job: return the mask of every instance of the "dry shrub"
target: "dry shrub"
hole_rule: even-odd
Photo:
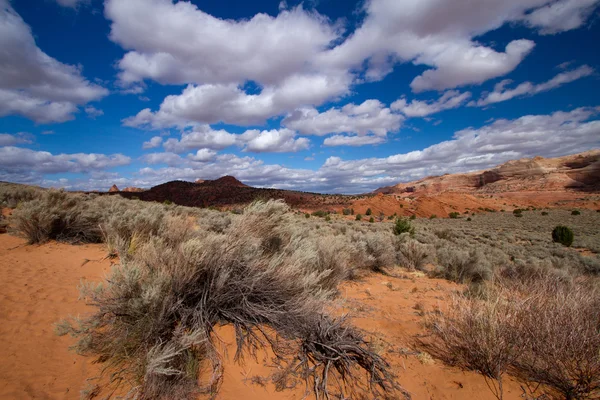
[[[93,201],[89,200],[86,196],[70,194],[63,191],[49,190],[41,193],[38,198],[21,204],[11,215],[12,225],[27,238],[29,243],[42,243],[52,239],[72,243],[82,243],[99,242],[103,239],[98,225],[101,218],[101,210],[94,205]]]
[[[0,214],[0,233],[6,233],[8,229],[8,222],[4,215],[2,214]]]
[[[449,280],[462,283],[467,282],[476,282],[490,279],[494,273],[491,265],[487,260],[481,249],[475,248],[468,251],[455,249],[447,245],[437,249],[437,260],[439,265],[435,274]]]
[[[396,262],[394,242],[391,234],[379,232],[370,232],[365,234],[363,239],[365,255],[363,263],[363,267],[376,272],[384,272],[384,268],[394,266]]]
[[[420,342],[430,353],[450,364],[477,371],[499,383],[491,386],[498,397],[502,398],[502,376],[507,372],[524,382],[529,388],[538,385],[536,389],[553,398],[580,399],[592,399],[600,397],[600,317],[599,313],[600,297],[595,285],[585,281],[571,284],[551,278],[542,278],[525,284],[515,281],[504,281],[487,292],[487,301],[474,298],[457,297],[444,314],[434,315],[429,323],[431,338]]]
[[[523,381],[541,384],[554,397],[570,399],[600,399],[600,323],[600,297],[596,284],[592,285],[584,283],[571,286],[550,280],[543,280],[533,288],[527,288],[527,301],[519,311],[518,339],[521,344],[520,348],[521,352],[511,367],[511,373]]]
[[[252,203],[224,233],[204,232],[199,235],[178,234],[175,242],[167,232],[149,236],[130,257],[114,268],[107,281],[99,285],[86,285],[81,292],[97,311],[87,318],[61,324],[60,333],[70,333],[79,339],[76,349],[82,354],[91,356],[104,365],[111,385],[134,382],[130,397],[148,399],[194,398],[200,394],[217,395],[223,376],[223,364],[214,330],[217,325],[228,324],[235,328],[237,348],[236,361],[267,346],[274,352],[278,372],[271,377],[279,390],[303,383],[318,396],[398,397],[398,387],[387,363],[374,352],[358,330],[349,325],[345,318],[336,318],[327,313],[334,283],[343,276],[337,269],[343,269],[331,254],[320,248],[319,265],[310,257],[305,257],[306,247],[299,245],[297,232],[289,227],[291,213],[283,202]],[[209,369],[208,375],[200,374],[203,369]],[[207,380],[200,382],[200,375]]]
[[[0,182],[0,207],[16,208],[22,202],[30,201],[39,196],[43,189],[22,185],[3,182]]]
[[[398,263],[407,268],[413,270],[423,270],[426,262],[430,255],[434,250],[429,246],[422,244],[415,240],[409,239],[398,241],[397,248]]]
[[[428,327],[433,336],[433,340],[423,341],[419,344],[430,353],[448,364],[481,373],[486,379],[490,388],[498,398],[502,398],[503,389],[502,387],[503,377],[513,362],[518,350],[516,345],[514,336],[516,332],[513,328],[518,322],[516,314],[511,310],[511,306],[504,298],[498,297],[490,301],[482,301],[456,296],[445,314],[434,314],[428,323]],[[497,381],[497,385],[492,384]]]

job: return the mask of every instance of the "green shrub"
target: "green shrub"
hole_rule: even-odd
[[[581,214],[582,213],[578,210],[574,210],[571,212],[571,216],[572,215],[576,216]]]
[[[309,213],[305,213],[304,215],[306,219],[310,218],[310,214]]]
[[[410,217],[410,220],[415,220],[416,219],[416,215],[414,214],[413,213]]]
[[[432,214],[430,217],[430,219],[436,219],[437,217],[437,215],[436,214]]]
[[[470,221],[468,222],[472,221],[472,218],[471,217],[468,217],[466,221]]]
[[[563,244],[564,246],[569,247],[572,245],[574,237],[573,231],[569,228],[565,226],[556,226],[552,232],[552,237],[553,241]]]
[[[540,213],[542,214],[540,215],[544,216],[548,216],[549,215],[548,212],[544,211]]]
[[[322,218],[328,215],[328,212],[322,210],[318,210],[314,212],[313,211],[312,215],[317,217],[321,217]]]
[[[325,221],[329,222],[330,220],[331,222],[331,218],[330,215],[328,215],[325,217]]]
[[[404,233],[409,233],[414,236],[414,228],[411,224],[410,221],[404,218],[397,218],[393,228],[393,231],[394,235],[400,235]]]
[[[455,219],[459,218],[460,214],[459,212],[453,212],[449,213],[449,218],[454,219]]]
[[[362,220],[362,216],[361,214],[357,214],[355,218],[356,221],[360,221]]]
[[[371,208],[368,208],[366,212],[367,217],[368,216],[372,215],[372,211]]]
[[[172,205],[173,203],[173,202],[167,199],[168,200],[164,200],[163,203],[165,205]]]
[[[513,209],[513,213],[514,215],[518,215],[522,214],[523,210],[521,209],[515,209],[514,211]]]
[[[375,221],[373,217],[370,217],[369,221],[370,223],[374,223]]]
[[[342,211],[343,215],[348,216],[346,215],[350,215],[352,214],[352,210],[348,208],[344,208]]]

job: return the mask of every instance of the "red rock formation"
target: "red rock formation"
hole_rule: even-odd
[[[143,192],[145,189],[134,187],[127,187],[123,189],[122,192],[135,192],[133,193]]]
[[[429,177],[414,182],[404,183],[378,189],[376,193],[394,194],[411,193],[419,195],[435,195],[447,192],[485,193],[498,193],[522,191],[558,191],[571,189],[586,190],[600,190],[600,150],[594,150],[583,153],[550,159],[539,157],[528,159],[513,160],[489,170],[476,172]]]
[[[110,188],[108,192],[111,193],[118,192],[120,191],[118,187],[114,184],[113,184],[111,188]]]

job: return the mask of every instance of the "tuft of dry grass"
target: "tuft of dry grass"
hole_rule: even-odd
[[[490,380],[490,387],[498,398],[502,398],[502,380],[504,375],[509,373],[522,381],[530,388],[532,383],[539,385],[538,389],[553,398],[580,399],[591,399],[600,397],[600,316],[598,312],[600,297],[595,285],[587,282],[570,284],[552,278],[540,279],[526,284],[510,281],[495,285],[488,291],[487,299],[456,297],[446,312],[432,316],[428,322],[431,337],[419,341],[419,345],[438,358],[449,364],[477,371]]]

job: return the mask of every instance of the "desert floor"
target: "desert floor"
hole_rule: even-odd
[[[110,267],[110,260],[104,259],[106,252],[102,245],[89,245],[75,246],[53,242],[42,245],[27,245],[23,239],[6,234],[0,234],[0,399],[79,399],[81,389],[95,383],[86,379],[98,373],[99,367],[86,358],[77,355],[68,348],[74,343],[72,338],[55,336],[54,323],[65,317],[91,312],[91,307],[78,299],[78,286],[82,280],[101,281]],[[430,279],[420,274],[395,269],[392,276],[373,274],[357,282],[348,282],[340,287],[340,296],[336,303],[340,313],[350,312],[355,324],[367,331],[381,353],[392,365],[402,386],[409,391],[414,399],[495,399],[481,375],[446,366],[426,354],[415,351],[413,345],[416,337],[425,333],[422,323],[424,314],[438,308],[443,311],[453,293],[465,288],[443,280]],[[269,370],[264,364],[268,357],[247,360],[243,366],[233,363],[233,349],[229,346],[224,383],[218,399],[301,399],[305,393],[303,388],[293,391],[275,392],[270,385],[263,386],[251,382],[254,376],[268,374]],[[522,391],[518,383],[509,379],[505,384],[505,399],[519,399]],[[218,333],[225,343],[233,344],[233,333],[224,326]]]

